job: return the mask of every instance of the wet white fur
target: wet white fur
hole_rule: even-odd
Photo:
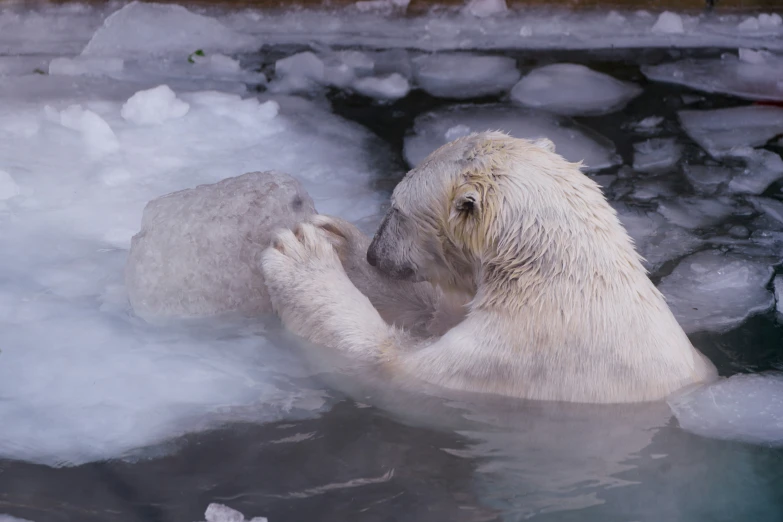
[[[658,400],[685,386],[714,379],[715,368],[694,349],[643,268],[632,242],[596,184],[555,152],[551,142],[514,139],[502,133],[480,133],[456,140],[435,151],[396,187],[391,205],[416,227],[411,245],[396,248],[409,238],[376,237],[400,258],[390,261],[415,266],[417,275],[434,284],[391,281],[363,260],[369,241],[347,222],[321,215],[291,231],[282,231],[263,256],[263,268],[273,305],[287,328],[303,338],[363,360],[375,361],[397,374],[449,388],[533,399],[599,403],[614,403]],[[462,212],[465,197],[476,203],[472,212]]]

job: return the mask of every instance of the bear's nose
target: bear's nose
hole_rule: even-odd
[[[367,253],[366,257],[367,261],[371,266],[376,267],[377,265],[377,256],[375,252],[374,253],[374,249],[370,248]]]

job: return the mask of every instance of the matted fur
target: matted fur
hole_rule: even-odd
[[[527,141],[490,131],[461,138],[436,150],[395,188],[390,211],[371,244],[350,223],[320,215],[292,231],[282,231],[263,257],[263,268],[273,305],[287,328],[310,341],[388,366],[393,372],[449,388],[533,399],[599,403],[656,401],[685,386],[714,379],[714,366],[695,350],[646,273],[631,240],[597,185],[579,171],[580,165],[563,160],[549,140]],[[350,263],[353,281],[347,276],[342,263]],[[364,250],[377,269],[363,259]]]

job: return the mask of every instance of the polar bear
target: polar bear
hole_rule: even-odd
[[[570,163],[555,153],[551,140],[518,140],[501,132],[484,132],[460,138],[437,149],[421,165],[410,171],[394,190],[390,208],[371,243],[351,225],[334,217],[314,216],[294,229],[279,232],[261,259],[272,304],[287,329],[305,339],[363,361],[375,362],[391,373],[445,388],[538,400],[590,403],[622,403],[660,400],[676,390],[715,379],[715,367],[693,347],[660,294],[649,279],[632,242],[596,183],[580,172],[580,164]]]

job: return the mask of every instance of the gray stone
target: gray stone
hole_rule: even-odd
[[[272,234],[279,228],[291,227],[315,212],[314,203],[299,182],[287,174],[270,171],[250,173],[166,195],[148,202],[143,214],[141,231],[133,237],[126,267],[125,280],[131,305],[137,315],[147,320],[174,318],[201,317],[231,312],[252,315],[271,311],[271,307],[260,266],[260,255],[270,242]]]

